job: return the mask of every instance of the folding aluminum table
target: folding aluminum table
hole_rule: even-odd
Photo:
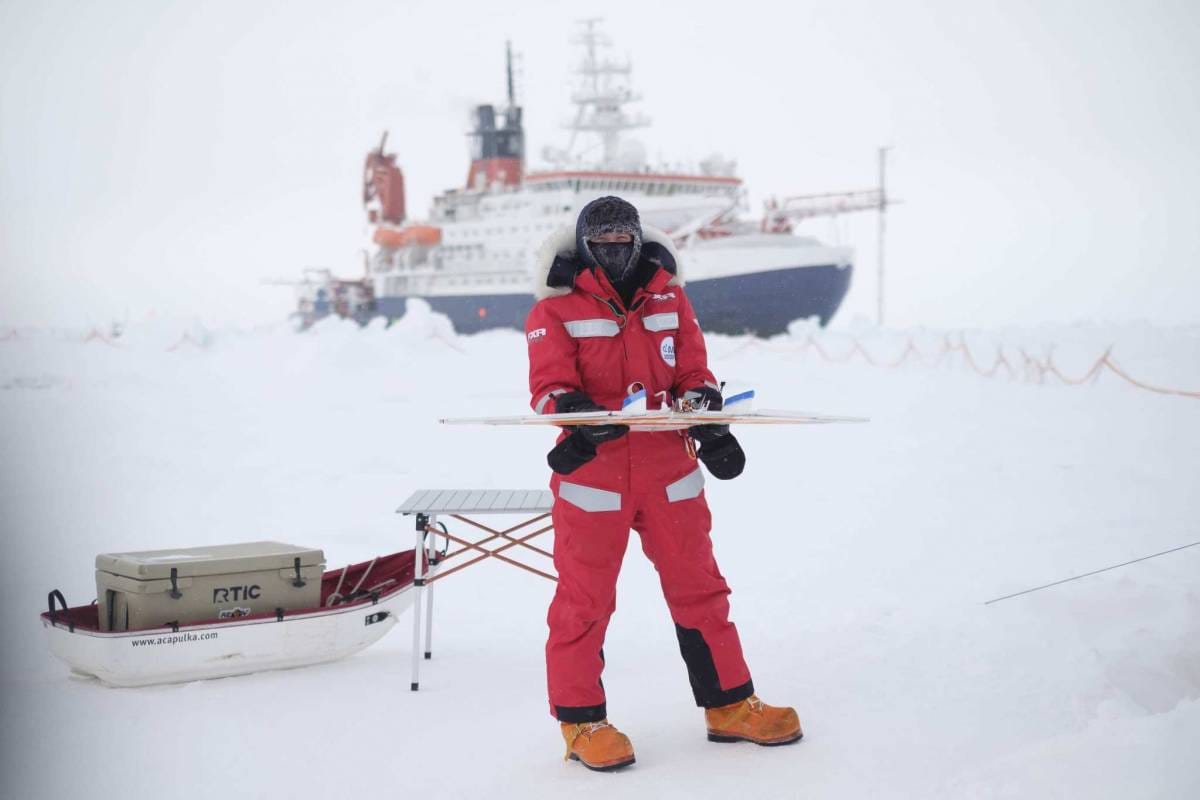
[[[397,510],[397,514],[416,515],[416,543],[413,554],[424,552],[425,558],[415,557],[411,690],[418,691],[421,644],[420,624],[423,593],[427,593],[424,658],[431,659],[433,593],[431,584],[474,564],[492,558],[556,582],[554,575],[523,563],[504,554],[509,548],[520,547],[552,560],[552,553],[528,542],[536,537],[553,529],[551,523],[517,537],[512,534],[548,519],[553,503],[553,494],[547,490],[501,490],[431,489],[415,491]],[[450,532],[445,524],[438,521],[438,515],[443,515],[489,534],[475,541],[469,541]],[[516,525],[502,530],[494,529],[471,518],[485,515],[533,515]],[[446,570],[440,568],[444,562],[471,551],[479,554]],[[438,550],[437,539],[440,535],[445,541],[444,549]],[[497,540],[504,540],[499,546],[484,547]],[[458,549],[450,551],[450,542],[460,545]]]

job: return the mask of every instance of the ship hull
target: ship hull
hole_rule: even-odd
[[[818,318],[821,326],[827,325],[836,313],[849,289],[853,268],[849,265],[840,266],[832,264],[789,268],[688,282],[686,287],[688,296],[705,331],[736,335],[748,333],[766,337],[786,332],[789,324],[797,319]]]
[[[764,337],[786,332],[788,324],[795,320],[817,317],[823,327],[833,318],[848,291],[852,275],[852,266],[831,264],[774,269],[737,275],[688,281],[688,296],[705,331],[735,335],[747,333]],[[523,331],[525,319],[534,301],[533,294],[480,294],[466,295],[420,296],[435,311],[448,316],[458,333],[469,334],[497,328],[514,328]],[[407,303],[406,297],[377,297],[376,308],[378,314],[392,320],[404,316]]]

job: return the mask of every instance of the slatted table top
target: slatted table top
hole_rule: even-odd
[[[553,496],[549,490],[494,490],[472,489],[428,489],[416,491],[397,509],[397,513],[406,514],[420,513],[475,514],[486,514],[546,513],[552,510]]]

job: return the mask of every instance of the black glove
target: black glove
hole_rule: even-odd
[[[723,407],[723,399],[720,391],[709,386],[705,385],[684,392],[683,398],[698,407],[704,407],[708,411],[720,411]],[[707,424],[694,426],[688,429],[689,435],[699,443],[705,443],[714,441],[719,438],[730,434],[729,425]]]
[[[570,474],[583,465],[595,458],[597,453],[596,446],[576,430],[570,435],[557,444],[547,455],[547,462],[553,471],[562,475]]]
[[[728,430],[728,426],[696,426],[707,428],[726,428],[725,433],[708,440],[697,438],[701,445],[697,452],[697,457],[706,467],[712,476],[720,480],[727,480],[737,477],[742,473],[746,461],[744,452],[736,439]],[[689,432],[697,429],[692,427]]]
[[[617,439],[628,433],[628,425],[585,425],[575,426],[571,429],[594,447],[605,442]],[[597,404],[586,394],[582,392],[566,392],[555,397],[555,413],[576,413],[600,411],[607,410]]]

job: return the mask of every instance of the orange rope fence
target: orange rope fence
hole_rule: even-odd
[[[101,332],[93,328],[86,336],[82,338],[81,343],[88,343],[94,341],[98,341],[113,347],[119,347],[119,343],[115,342],[113,337],[107,334]]]
[[[191,336],[190,332],[185,331],[180,338],[180,339],[166,349],[167,352],[174,352],[180,349],[185,345],[189,344],[193,346],[193,347],[202,348],[203,344]]]
[[[1006,353],[1012,349],[1000,344],[990,365],[981,362],[972,351],[964,335],[959,334],[956,342],[950,334],[945,335],[936,354],[932,355],[922,352],[911,335],[899,356],[889,359],[882,359],[872,355],[859,339],[852,337],[850,349],[842,353],[832,352],[810,333],[797,347],[780,348],[774,344],[753,339],[726,355],[733,355],[749,347],[759,347],[803,353],[813,350],[826,363],[849,364],[857,355],[869,366],[885,368],[898,368],[912,361],[924,363],[937,367],[954,354],[961,354],[963,363],[972,371],[985,378],[995,378],[1003,369],[1009,379],[1023,378],[1028,382],[1045,383],[1047,376],[1053,376],[1066,385],[1075,386],[1096,382],[1101,374],[1107,371],[1134,387],[1159,394],[1200,399],[1200,392],[1160,386],[1147,383],[1133,377],[1113,359],[1111,345],[1081,376],[1073,377],[1062,370],[1055,361],[1053,347],[1044,358],[1031,355],[1023,348],[1016,349],[1021,358],[1018,364]]]
[[[1056,378],[1064,385],[1075,386],[1096,382],[1106,370],[1135,388],[1163,395],[1200,399],[1200,391],[1187,390],[1151,384],[1133,377],[1113,359],[1111,344],[1079,377],[1073,377],[1062,370],[1055,361],[1053,346],[1043,358],[1031,354],[1024,349],[998,345],[995,356],[989,366],[982,363],[968,345],[964,334],[958,333],[957,340],[950,334],[944,335],[936,354],[929,354],[921,350],[912,336],[908,337],[905,346],[898,356],[888,359],[874,356],[857,337],[852,337],[849,351],[834,353],[809,333],[798,346],[787,346],[752,338],[723,355],[727,358],[754,347],[778,351],[805,353],[811,350],[826,363],[847,364],[857,357],[870,366],[891,369],[901,367],[911,362],[921,362],[937,368],[955,354],[961,354],[962,362],[972,371],[985,378],[995,378],[1002,369],[1009,379],[1023,378],[1027,382],[1045,383],[1048,376]],[[121,347],[110,335],[93,328],[80,342],[85,343],[96,341],[115,347]],[[186,332],[166,351],[175,353],[185,345],[201,348],[205,345]],[[20,339],[14,327],[0,336],[0,342]],[[460,352],[466,352],[441,336],[434,336]],[[1014,349],[1021,356],[1018,364],[1008,354]]]

